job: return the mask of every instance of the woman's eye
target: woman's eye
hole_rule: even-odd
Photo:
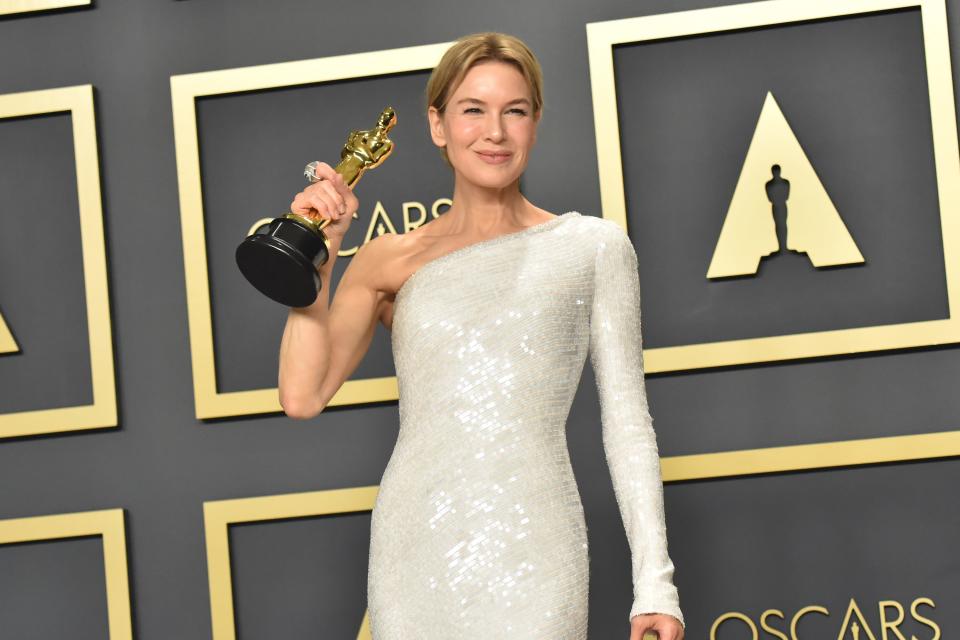
[[[526,114],[528,113],[524,110],[519,108],[514,108],[509,111],[514,112],[522,116],[528,115]]]
[[[465,109],[464,113],[479,113],[480,109],[476,107],[473,107]]]

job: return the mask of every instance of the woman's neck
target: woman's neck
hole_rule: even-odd
[[[489,237],[516,230],[534,223],[531,219],[537,210],[519,191],[519,180],[508,186],[500,189],[492,189],[472,184],[458,177],[455,184],[452,206],[441,216],[448,221],[445,228],[447,233],[475,237]]]

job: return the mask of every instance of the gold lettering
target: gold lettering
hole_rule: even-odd
[[[377,201],[363,242],[359,245],[347,248],[341,247],[337,253],[337,257],[350,257],[356,254],[362,244],[369,242],[373,234],[374,228],[377,228],[378,235],[382,235],[385,231],[385,226],[389,226],[390,230],[395,233],[396,231],[385,210],[381,202]],[[354,211],[353,219],[359,219],[358,213]],[[378,218],[385,220],[386,224],[382,222],[377,226]]]
[[[899,630],[899,625],[903,623],[905,615],[903,607],[897,601],[880,601],[878,604],[879,609],[880,625],[882,640],[888,640],[887,630],[891,629],[899,640],[907,640]],[[898,613],[897,619],[893,621],[887,621],[885,611],[888,607],[896,609]]]
[[[770,609],[762,612],[760,619],[760,624],[762,629],[775,636],[780,640],[791,640],[784,633],[777,629],[770,627],[766,621],[769,616],[773,615],[785,620],[785,616],[783,612],[778,610]]]
[[[402,203],[403,216],[404,222],[404,233],[417,228],[426,222],[427,211],[424,205],[419,202],[413,201]],[[416,220],[412,220],[410,216],[410,211],[414,209],[419,210],[420,214]]]
[[[448,208],[453,204],[452,200],[447,198],[440,198],[435,201],[432,206],[431,211],[433,218],[437,218],[442,214],[439,210],[440,206],[444,206]]]
[[[940,640],[941,634],[940,628],[936,623],[929,619],[924,617],[917,612],[917,605],[924,604],[932,608],[936,608],[934,603],[931,599],[924,597],[916,599],[911,605],[911,614],[916,621],[929,627],[934,630],[934,636],[930,640]],[[911,636],[911,640],[917,640],[915,636]]]
[[[801,618],[805,615],[812,613],[818,613],[829,617],[829,612],[825,607],[814,605],[810,605],[798,611],[792,618],[790,628],[792,640],[800,640],[797,636],[797,626]]]
[[[376,203],[365,237],[364,242],[369,242],[372,238],[375,229],[378,236],[388,232],[393,233],[397,233],[396,229],[379,199]]]
[[[379,236],[388,233],[398,233],[381,201],[377,201],[374,208],[363,242],[359,245],[347,248],[341,247],[336,254],[340,257],[350,257],[356,254],[360,246],[370,241],[375,234]],[[426,223],[427,217],[426,206],[419,201],[409,201],[402,203],[404,233],[417,228]],[[433,218],[439,217],[441,207],[450,207],[453,201],[448,198],[439,198],[432,204],[431,213]],[[252,233],[259,225],[271,221],[269,217],[256,222],[251,228],[248,234]],[[415,210],[419,211],[419,215],[415,220],[411,216],[411,212]],[[355,220],[359,217],[356,211],[353,216]]]
[[[758,631],[752,620],[744,614],[737,612],[728,612],[717,618],[711,628],[710,633],[710,640],[716,640],[716,634],[717,630],[722,623],[728,620],[735,619],[743,621],[750,629],[752,633],[752,640],[758,640]]]
[[[852,597],[844,618],[839,635],[837,640],[843,640],[853,613],[856,613],[857,618],[862,628],[866,633],[870,640],[877,640],[855,600]],[[854,621],[854,627],[857,627],[857,623]],[[858,634],[854,630],[854,633],[858,638]]]

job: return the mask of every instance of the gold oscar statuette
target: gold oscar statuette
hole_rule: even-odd
[[[308,306],[315,301],[321,286],[318,268],[329,260],[329,241],[323,230],[330,220],[289,212],[258,227],[240,243],[236,251],[236,261],[244,277],[259,291],[276,302],[293,307]],[[388,106],[381,114],[374,129],[351,131],[341,153],[341,160],[335,169],[352,189],[367,169],[378,167],[392,152],[395,144],[386,136],[397,121],[396,111]],[[304,174],[313,182],[318,181],[313,172],[315,164],[311,162]]]

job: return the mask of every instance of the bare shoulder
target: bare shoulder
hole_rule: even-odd
[[[340,287],[356,288],[365,292],[364,296],[374,299],[376,318],[389,329],[392,323],[394,291],[391,280],[391,272],[395,267],[400,251],[400,237],[393,233],[386,233],[375,237],[359,246],[355,254],[351,257],[340,283]]]
[[[397,234],[387,233],[377,236],[368,241],[361,244],[358,249],[353,260],[365,265],[381,260],[388,255],[391,249],[391,244],[393,237]]]
[[[361,245],[351,260],[351,266],[364,281],[367,286],[379,293],[390,293],[387,275],[399,252],[401,243],[398,234],[386,233],[375,237]]]

